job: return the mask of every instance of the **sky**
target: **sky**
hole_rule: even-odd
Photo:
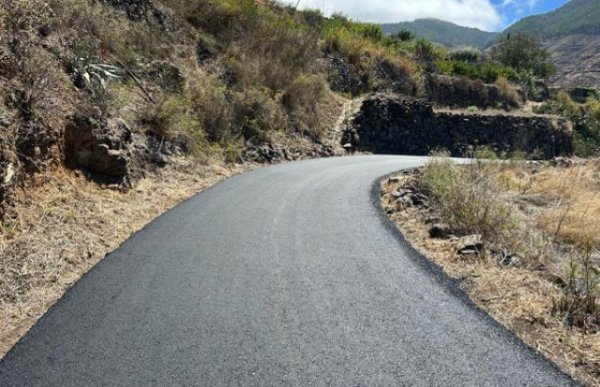
[[[511,24],[526,16],[551,11],[570,0],[283,0],[294,5],[298,4],[300,8],[316,8],[321,10],[326,14],[340,12],[353,19],[370,22],[384,23],[404,21],[411,21],[418,18],[432,17],[452,22],[460,25],[478,28],[489,31],[500,31]]]

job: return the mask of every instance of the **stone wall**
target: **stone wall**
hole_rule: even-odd
[[[532,157],[549,159],[558,156],[570,156],[573,152],[573,136],[570,122],[558,118],[541,116],[492,115],[452,113],[435,113],[430,103],[387,94],[375,94],[365,99],[361,109],[347,127],[342,140],[346,148],[382,154],[427,155],[434,149],[446,149],[454,156],[463,156],[467,150],[480,146],[490,146],[498,152],[511,153],[515,151],[525,152]]]

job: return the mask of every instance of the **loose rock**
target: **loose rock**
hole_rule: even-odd
[[[444,239],[448,237],[451,231],[451,229],[449,225],[444,223],[435,223],[429,230],[429,234],[431,238],[442,239]]]
[[[484,244],[482,240],[482,236],[478,234],[472,235],[463,237],[458,239],[456,243],[456,252],[460,255],[466,256],[471,255],[475,255],[480,256],[484,248]]]

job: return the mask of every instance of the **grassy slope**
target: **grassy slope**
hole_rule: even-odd
[[[75,112],[123,119],[136,132],[153,134],[203,158],[216,156],[234,159],[243,152],[248,142],[272,142],[283,137],[301,135],[318,142],[325,129],[320,123],[332,98],[327,82],[331,77],[329,58],[334,55],[341,57],[366,83],[360,93],[382,84],[375,67],[376,58],[383,58],[393,66],[395,77],[402,78],[415,90],[418,77],[416,66],[400,52],[385,48],[378,37],[367,35],[368,27],[345,20],[333,22],[312,11],[297,11],[274,2],[259,4],[253,0],[148,1],[144,0],[19,0],[0,2],[0,23],[5,32],[1,44],[0,88],[10,97],[4,109],[14,118],[17,126],[40,127],[35,131],[46,133],[32,138],[31,131],[17,131],[14,143],[27,145],[28,150],[17,149],[17,154],[25,154],[37,171],[48,161],[60,161],[63,122]],[[104,66],[111,71],[98,70],[98,65]],[[109,72],[120,76],[116,80]],[[126,72],[136,75],[137,81]]]

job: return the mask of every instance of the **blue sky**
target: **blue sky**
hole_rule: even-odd
[[[419,18],[431,17],[449,21],[466,26],[475,27],[490,31],[499,31],[516,21],[526,16],[550,11],[566,3],[569,0],[283,0],[291,4],[298,4],[302,8],[317,8],[328,14],[335,12],[341,12],[354,19],[358,20],[383,23],[388,22],[409,21]]]

